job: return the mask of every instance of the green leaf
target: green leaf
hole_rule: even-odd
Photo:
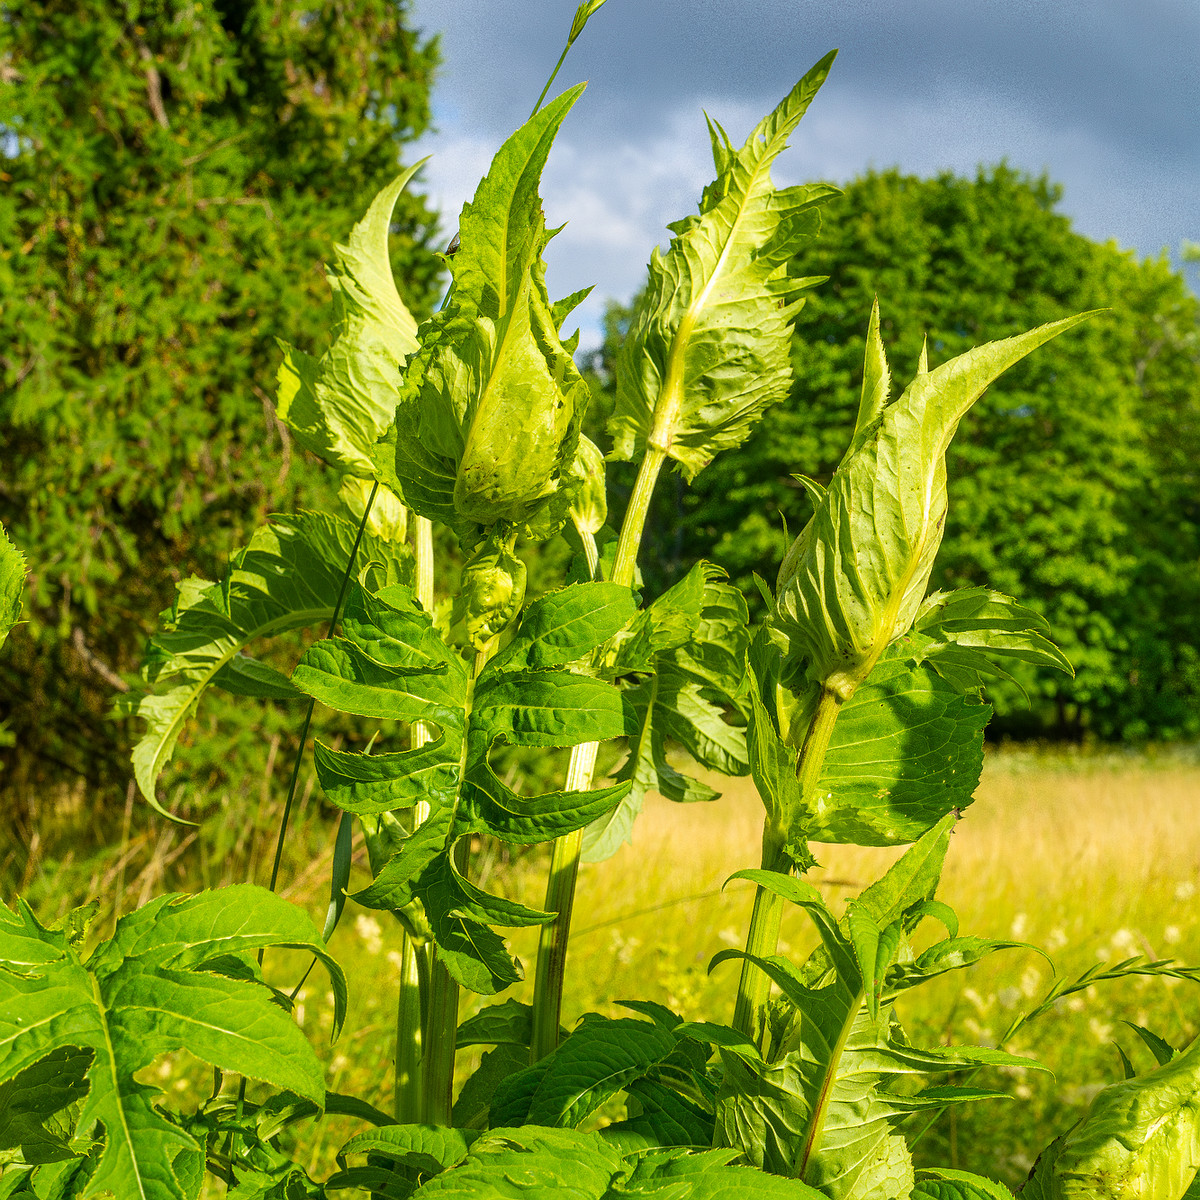
[[[175,605],[160,616],[162,630],[150,640],[142,670],[147,690],[131,692],[122,705],[148,724],[133,751],[133,764],[140,791],[150,804],[165,815],[155,796],[155,781],[170,758],[178,738],[210,684],[231,683],[244,689],[253,669],[241,653],[249,643],[331,619],[357,530],[341,518],[304,512],[292,517],[276,517],[271,525],[256,531],[248,547],[237,555],[225,579],[215,584],[193,578],[180,585]],[[411,557],[401,548],[390,547],[365,534],[359,552],[359,563],[385,564],[362,569],[372,583],[393,583],[411,577]],[[256,678],[275,678],[269,673],[258,672]]]
[[[321,938],[327,942],[340,921],[344,907],[352,863],[353,820],[350,813],[344,811],[338,823],[331,869],[330,888],[330,899]]]
[[[19,621],[22,607],[22,596],[27,568],[24,557],[12,543],[2,525],[0,525],[0,648],[4,645],[8,635]]]
[[[520,1123],[558,1127],[577,1127],[605,1102],[671,1054],[678,1039],[658,1024],[630,1018],[605,1019],[591,1015],[547,1058],[506,1081],[492,1113],[494,1123],[507,1123],[515,1116]]]
[[[863,845],[888,845],[914,840],[950,811],[970,805],[982,768],[982,733],[992,709],[963,694],[929,666],[912,667],[899,657],[885,659],[842,707],[831,737],[812,810],[799,818],[805,836],[817,842],[848,842]]]
[[[824,499],[788,556],[789,576],[781,577],[775,623],[787,641],[786,661],[795,676],[810,679],[847,700],[868,676],[889,644],[909,631],[920,609],[940,542],[947,508],[945,453],[961,419],[993,380],[1037,347],[1087,318],[1086,314],[1048,324],[1021,335],[973,349],[929,372],[922,363],[911,385],[866,428],[856,432],[851,451],[836,471]],[[881,370],[877,332],[867,351],[867,375],[873,378]]]
[[[488,757],[496,742],[519,746],[550,748],[611,739],[627,732],[627,717],[620,691],[603,681],[562,671],[521,671],[501,674],[478,684],[468,735],[468,763],[462,794],[463,817],[470,829],[485,830],[505,840],[520,843],[547,840],[578,829],[618,804],[631,786],[626,782],[595,790],[553,792],[535,796],[518,796],[495,774]]]
[[[335,995],[334,1029],[339,1031],[345,1014],[345,980],[305,913],[264,889],[241,885],[188,897],[164,895],[119,921],[114,935],[83,961],[64,933],[46,930],[22,902],[16,915],[0,909],[0,1080],[11,1081],[65,1048],[93,1053],[78,1121],[83,1130],[101,1121],[106,1137],[94,1171],[80,1195],[85,1198],[108,1190],[119,1196],[143,1196],[150,1200],[183,1200],[195,1193],[182,1177],[201,1147],[189,1133],[164,1118],[153,1104],[156,1089],[134,1077],[165,1054],[182,1048],[224,1071],[240,1073],[319,1102],[324,1098],[323,1071],[305,1035],[256,978],[252,951],[274,945],[302,949],[320,958],[330,973]],[[240,963],[239,978],[230,977],[230,964]]]
[[[1142,1195],[1169,1200],[1182,1200],[1200,1169],[1200,1038],[1175,1057],[1144,1076],[1109,1085],[1096,1096],[1084,1117],[1039,1160],[1027,1191],[1037,1200],[1062,1200],[1077,1196],[1097,1200],[1121,1200]]]
[[[466,1157],[472,1144],[479,1135],[477,1131],[455,1129],[437,1126],[405,1124],[388,1126],[357,1135],[344,1144],[340,1152],[341,1156],[362,1153],[379,1154],[427,1175],[432,1175],[456,1165]]]
[[[423,800],[437,807],[453,803],[458,785],[460,741],[451,729],[418,749],[389,754],[364,754],[331,750],[319,741],[314,744],[314,758],[318,779],[327,797],[345,811],[360,814],[374,814],[410,807]]]
[[[474,1141],[463,1163],[434,1177],[413,1194],[423,1200],[495,1200],[519,1197],[523,1200],[561,1200],[565,1182],[575,1200],[602,1200],[609,1192],[610,1183],[628,1173],[619,1154],[597,1134],[565,1130],[528,1127],[524,1128],[495,1128]]]
[[[1041,616],[1007,596],[982,588],[969,588],[946,593],[938,592],[927,597],[913,623],[912,636],[918,662],[926,662],[962,690],[980,687],[987,675],[1013,680],[1001,664],[1007,659],[1058,669],[1073,675],[1069,661],[1048,638],[1049,626]]]
[[[1143,1026],[1126,1020],[1124,1023],[1134,1030],[1153,1055],[1157,1064],[1162,1066],[1170,1062],[1179,1052],[1159,1036]]]
[[[624,1188],[633,1193],[677,1197],[681,1200],[756,1200],[760,1197],[782,1200],[821,1200],[821,1194],[797,1180],[782,1178],[743,1166],[728,1165],[728,1151],[708,1151],[698,1154],[669,1150],[650,1150],[626,1161],[633,1163],[633,1171]]]
[[[277,414],[303,446],[342,471],[369,478],[376,476],[371,447],[394,420],[400,369],[406,358],[417,350],[416,323],[399,297],[389,262],[388,239],[393,208],[403,188],[423,163],[416,163],[383,189],[351,233],[348,246],[336,246],[334,265],[326,272],[333,294],[333,344],[319,360],[287,346],[278,377]]]
[[[800,244],[819,229],[816,206],[837,190],[826,185],[774,189],[769,171],[826,77],[834,54],[822,59],[754,130],[741,150],[735,151],[721,127],[710,121],[717,178],[705,191],[698,214],[670,226],[675,236],[665,257],[653,251],[647,284],[636,307],[618,362],[616,404],[610,424],[614,458],[639,461],[651,445],[666,452],[690,481],[719,451],[741,444],[766,406],[785,396],[791,376],[790,353],[791,322],[801,303],[796,294],[815,281],[790,278],[786,265]]]
[[[591,582],[572,585],[546,595],[530,604],[522,613],[519,628],[512,642],[487,665],[481,680],[500,674],[517,671],[539,671],[575,662],[603,644],[625,626],[637,611],[630,589],[608,582]]]
[[[713,1114],[660,1082],[643,1077],[632,1082],[626,1088],[627,1095],[636,1102],[641,1112],[615,1125],[608,1127],[609,1131],[626,1130],[643,1135],[651,1145],[662,1147],[686,1147],[707,1149],[711,1145],[714,1129]]]
[[[1004,1186],[981,1176],[949,1168],[918,1170],[916,1183],[912,1195],[912,1200],[1012,1200],[1012,1193]]]
[[[653,790],[676,802],[710,801],[719,797],[717,790],[675,768],[668,760],[667,744],[678,743],[699,766],[728,775],[744,775],[748,769],[745,731],[743,727],[747,610],[741,593],[723,582],[723,573],[711,563],[700,562],[682,580],[635,617],[618,639],[609,669],[615,673],[651,673],[651,677],[627,689],[624,694],[636,723],[628,756],[615,777],[632,785],[621,803],[590,826],[584,836],[583,861],[602,861],[631,839],[631,831],[647,792]]]
[[[492,1050],[483,1053],[478,1068],[464,1083],[453,1109],[453,1124],[460,1128],[486,1128],[497,1090],[505,1079],[524,1070],[529,1064],[528,1046],[502,1042]]]
[[[25,1163],[36,1164],[60,1161],[77,1157],[69,1144],[75,1123],[65,1117],[64,1111],[87,1095],[88,1087],[85,1076],[92,1063],[94,1051],[65,1044],[19,1072],[0,1085],[0,1151],[19,1148]]]
[[[450,300],[419,329],[420,349],[407,364],[397,415],[395,476],[405,502],[422,515],[451,524],[468,542],[499,521],[523,525],[540,539],[551,535],[567,521],[571,501],[570,486],[589,390],[557,332],[563,313],[552,308],[545,287],[542,253],[549,240],[537,188],[551,145],[565,116],[583,90],[580,85],[546,105],[504,143],[459,221],[460,246],[450,262],[454,280]]]

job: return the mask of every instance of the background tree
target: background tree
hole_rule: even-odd
[[[754,571],[772,581],[785,548],[812,512],[793,471],[827,482],[852,432],[861,383],[863,338],[873,296],[878,294],[895,387],[910,380],[925,336],[932,366],[971,347],[1078,311],[1104,307],[1108,311],[1039,352],[1001,378],[967,416],[947,459],[953,501],[934,586],[949,588],[989,582],[1043,612],[1077,670],[1074,681],[1050,672],[1021,676],[1033,706],[1013,686],[991,688],[999,733],[1173,739],[1200,733],[1200,565],[1200,331],[1198,301],[1164,259],[1139,262],[1132,254],[1083,238],[1055,208],[1061,189],[1001,166],[969,180],[946,174],[928,181],[891,172],[867,174],[824,208],[822,235],[795,265],[795,273],[829,275],[800,312],[794,348],[795,383],[788,401],[769,411],[744,455],[717,458],[690,489],[681,485],[658,514],[655,589],[673,581],[676,569],[716,538],[715,557],[755,602]],[[606,344],[595,365],[604,379],[627,312],[611,309]]]
[[[328,292],[320,266],[380,188],[398,172],[402,147],[429,125],[428,92],[438,48],[409,29],[407,0],[351,0],[315,5],[283,0],[6,0],[0,4],[0,123],[5,139],[0,194],[0,518],[30,561],[25,618],[0,666],[0,717],[8,726],[4,787],[46,805],[55,783],[87,779],[89,809],[126,790],[129,742],[102,725],[175,583],[194,572],[212,578],[268,512],[313,503],[329,486],[319,467],[293,452],[271,406],[280,335],[306,349],[324,345]],[[404,295],[418,317],[432,305],[440,267],[430,248],[436,220],[419,197],[405,194],[396,209],[392,255]],[[227,738],[209,746],[213,769],[237,747]],[[261,731],[244,731],[261,757]]]

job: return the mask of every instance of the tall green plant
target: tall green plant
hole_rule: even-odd
[[[391,1198],[663,1195],[676,1200],[767,1195],[812,1200],[995,1200],[1005,1189],[961,1170],[916,1171],[909,1142],[931,1111],[1004,1095],[973,1080],[979,1069],[1038,1066],[997,1046],[913,1046],[895,1003],[929,980],[1023,945],[964,935],[937,890],[953,827],[970,803],[982,761],[983,685],[1022,662],[1071,669],[1035,613],[983,586],[926,595],[948,508],[946,452],[961,418],[1000,373],[1083,316],[979,347],[932,368],[922,351],[913,380],[894,401],[876,311],[870,317],[857,428],[827,489],[805,480],[815,513],[783,560],[766,620],[750,630],[744,598],[706,561],[648,604],[638,588],[637,553],[654,484],[668,458],[689,478],[741,441],[788,382],[789,323],[810,280],[788,273],[795,246],[812,234],[825,187],[774,190],[768,169],[829,71],[831,56],[813,69],[738,150],[713,126],[716,179],[651,272],[622,360],[612,453],[637,461],[639,477],[619,529],[605,528],[604,461],[581,433],[588,395],[559,330],[578,297],[550,301],[542,256],[550,241],[536,188],[556,134],[582,89],[552,99],[504,143],[462,216],[447,303],[415,330],[387,272],[385,225],[402,179],[381,194],[334,267],[335,340],[320,360],[287,352],[279,408],[297,434],[369,491],[358,525],[307,514],[263,530],[220,583],[184,588],[138,706],[149,724],[136,767],[148,800],[174,734],[209,684],[251,694],[296,693],[378,725],[368,753],[316,743],[315,768],[327,799],[362,824],[371,880],[348,898],[393,916],[402,941],[394,1116],[321,1090],[277,991],[272,1006],[256,950],[290,944],[332,967],[337,1028],[344,1004],[340,977],[315,929],[269,893],[246,886],[193,898],[164,897],[120,922],[112,939],[85,955],[86,911],[51,931],[24,909],[0,917],[0,1150],[9,1161],[0,1194],[93,1195],[108,1187],[155,1199],[197,1196],[203,1161],[238,1197],[318,1197],[349,1188]],[[715,772],[752,774],[765,808],[762,866],[737,873],[758,887],[745,949],[716,955],[743,965],[732,1020],[686,1021],[663,1005],[632,999],[619,1019],[590,1014],[563,1032],[558,1014],[580,847],[601,855],[626,836],[649,789],[685,802],[715,797],[668,756],[673,740]],[[1134,1197],[1147,1179],[1164,1200],[1181,1200],[1197,1173],[1195,1047],[1178,1054],[1145,1031],[1160,1068],[1101,1093],[1085,1120],[1048,1149],[1026,1191],[1042,1200]],[[193,1114],[157,1110],[135,1073],[175,1046],[282,1091],[221,1088]],[[809,841],[909,846],[889,870],[836,913],[802,876],[813,864]],[[538,910],[483,888],[470,857],[475,840],[553,845],[546,904]],[[279,1140],[288,1127],[322,1112],[371,1124],[344,1144],[334,1176],[315,1181]],[[459,1025],[459,989],[495,996],[523,977],[502,930],[543,926],[533,1003],[495,1002]],[[497,753],[572,750],[563,788],[523,793],[497,771]],[[332,622],[285,678],[243,653],[277,626]],[[563,531],[577,551],[567,580],[529,599],[522,547]],[[813,920],[821,944],[800,963],[778,952],[780,912],[790,903]],[[1103,977],[1197,975],[1171,962],[1132,960],[1054,988],[1037,1011]],[[456,591],[433,570],[431,522],[452,529],[467,561]],[[350,886],[349,822],[340,821],[325,938],[332,934]],[[598,744],[623,738],[629,753],[613,779],[592,787]],[[454,1101],[458,1046],[490,1046]],[[378,496],[392,496],[389,521],[366,534]]]

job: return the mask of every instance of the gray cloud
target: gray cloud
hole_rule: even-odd
[[[737,141],[828,48],[840,47],[839,60],[776,173],[785,182],[821,178],[843,181],[874,165],[927,174],[946,169],[967,174],[1001,160],[1064,184],[1062,209],[1084,234],[1150,255],[1200,235],[1200,6],[1193,0],[851,0],[832,5],[814,0],[609,0],[578,41],[558,83],[590,79],[590,87],[564,126],[543,186],[549,220],[573,222],[550,249],[550,285],[563,292],[595,281],[598,295],[581,312],[586,341],[594,340],[602,294],[625,298],[639,282],[649,248],[664,237],[663,225],[690,210],[711,169],[701,107],[723,122]],[[434,102],[441,133],[421,148],[437,155],[428,175],[432,190],[453,212],[469,194],[496,146],[526,115],[564,40],[577,0],[416,0],[414,23],[441,34],[445,64]]]

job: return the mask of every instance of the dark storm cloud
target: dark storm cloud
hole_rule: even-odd
[[[560,286],[596,281],[599,294],[624,295],[637,285],[638,269],[616,264],[643,258],[666,222],[690,210],[711,168],[700,106],[724,122],[736,141],[831,47],[841,49],[834,71],[777,170],[779,180],[851,178],[870,166],[892,166],[925,175],[947,168],[965,174],[1000,160],[1064,184],[1063,210],[1084,234],[1150,255],[1200,237],[1200,2],[1192,0],[876,0],[608,0],[573,49],[558,84],[589,78],[591,85],[564,127],[545,185],[549,218],[591,225],[568,230],[557,250],[584,271],[563,266]],[[441,158],[430,174],[432,188],[456,210],[499,141],[523,119],[561,48],[576,0],[418,0],[413,16],[429,32],[441,30],[445,63],[434,106],[443,135],[424,146]]]

